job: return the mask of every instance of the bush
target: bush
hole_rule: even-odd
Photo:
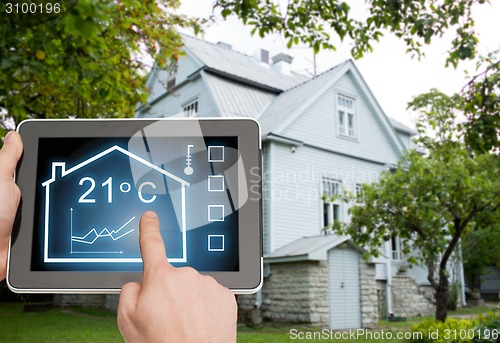
[[[459,293],[460,289],[458,284],[451,284],[449,288],[448,294],[447,309],[450,311],[456,311],[457,307],[458,297],[459,299]]]
[[[479,315],[479,323],[474,329],[477,335],[471,342],[478,343],[493,343],[500,342],[500,314],[497,312],[489,312],[486,316]]]
[[[433,319],[428,319],[411,327],[413,332],[421,332],[423,339],[418,339],[410,340],[411,343],[467,343],[471,342],[470,339],[462,339],[459,337],[454,337],[453,333],[467,332],[473,329],[477,324],[476,320],[448,318],[444,323]]]
[[[412,327],[412,332],[420,332],[424,339],[417,339],[409,340],[410,343],[429,343],[433,342],[442,343],[500,343],[500,312],[491,312],[486,315],[479,315],[477,319],[463,319],[449,318],[443,323],[430,318],[417,324]]]

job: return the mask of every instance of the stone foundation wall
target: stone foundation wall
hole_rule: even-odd
[[[271,265],[271,274],[264,283],[262,291],[263,295],[262,314],[265,320],[280,322],[323,323],[328,322],[327,267],[326,261],[318,262],[314,261],[307,262],[285,263],[276,263]]]
[[[372,328],[377,323],[379,319],[378,296],[377,292],[378,288],[375,276],[375,265],[367,263],[365,259],[360,255],[359,266],[360,281],[361,321],[362,328]]]
[[[418,285],[413,278],[406,276],[394,276],[392,279],[392,311],[395,316],[400,317],[429,316],[433,315],[435,311],[434,297],[432,288],[429,286]]]
[[[105,307],[104,306],[106,295],[102,294],[56,294],[53,301],[55,306],[60,307],[71,307],[75,306],[80,307],[101,308]]]

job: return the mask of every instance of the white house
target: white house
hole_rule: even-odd
[[[263,145],[263,212],[265,277],[263,290],[256,295],[239,297],[240,311],[257,307],[267,320],[318,323],[329,323],[330,327],[339,329],[371,326],[381,316],[392,312],[395,316],[428,315],[433,311],[432,296],[425,269],[419,267],[407,268],[396,237],[384,246],[382,258],[366,261],[362,256],[362,248],[354,246],[348,237],[324,234],[323,228],[334,220],[349,220],[345,204],[323,202],[322,195],[333,195],[343,189],[358,191],[361,184],[376,181],[380,172],[395,165],[404,150],[409,148],[415,131],[387,117],[352,60],[348,60],[313,78],[292,71],[292,57],[282,53],[269,58],[269,52],[261,50],[250,56],[235,51],[226,42],[214,44],[184,35],[185,55],[179,58],[176,70],[170,73],[153,68],[148,81],[150,93],[147,103],[137,108],[136,116],[150,118],[176,116],[218,117],[239,116],[256,118],[261,125]]]

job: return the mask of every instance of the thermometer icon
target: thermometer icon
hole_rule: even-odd
[[[186,165],[186,166],[184,169],[184,173],[187,175],[192,175],[194,171],[192,167],[191,166],[192,162],[191,149],[192,147],[193,149],[194,145],[187,145]]]

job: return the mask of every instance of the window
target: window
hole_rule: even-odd
[[[402,249],[402,245],[400,237],[396,236],[392,236],[391,239],[391,240],[392,260],[403,260],[404,254],[403,256]]]
[[[333,199],[331,198],[340,194],[341,187],[341,183],[339,181],[330,179],[322,179],[322,189],[323,195],[326,199],[323,203],[323,227],[326,227],[336,221],[341,221],[341,205],[339,199]]]
[[[196,117],[198,112],[198,99],[195,100],[183,106],[183,111],[185,116],[188,117]]]
[[[175,76],[171,78],[167,81],[167,90],[169,90],[176,86],[176,80]]]
[[[342,135],[352,137],[356,137],[356,129],[355,106],[355,100],[338,94],[337,99],[338,123],[338,133]]]

